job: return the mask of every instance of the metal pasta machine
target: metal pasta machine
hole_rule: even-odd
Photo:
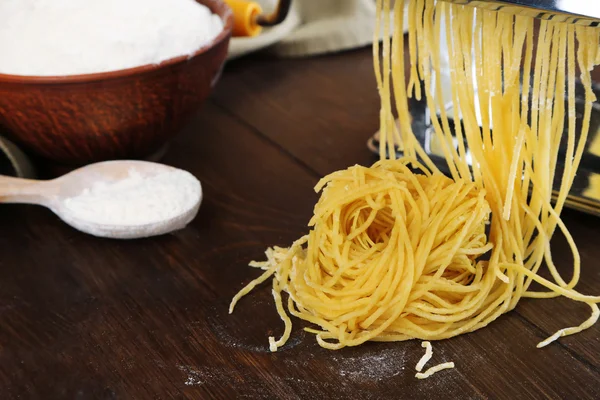
[[[594,0],[443,0],[445,1],[519,15],[526,15],[540,19],[564,21],[570,23],[592,26],[598,26],[600,22],[600,1]],[[600,216],[600,103],[595,102],[592,109],[589,135],[581,163],[567,202],[567,206],[581,211]],[[409,105],[411,114],[413,131],[428,154],[440,169],[447,172],[447,166],[440,146],[435,144],[436,139],[429,118],[430,112],[424,101],[417,101],[413,99]],[[577,82],[576,89],[576,100],[577,130],[581,125],[584,101],[583,88]],[[597,82],[593,84],[593,89],[600,100],[600,73],[592,73],[592,79],[596,78]],[[378,153],[378,133],[368,141],[368,146],[374,153]],[[452,115],[452,104],[449,98],[446,106],[448,115]],[[558,165],[557,176],[561,174],[562,165]]]

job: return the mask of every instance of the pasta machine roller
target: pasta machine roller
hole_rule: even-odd
[[[526,15],[541,19],[563,20],[567,22],[592,26],[597,26],[600,22],[600,2],[589,0],[444,0],[444,1],[473,6],[493,10],[509,12],[515,15]]]
[[[598,26],[600,22],[600,1],[580,0],[444,0],[444,1],[502,12],[508,12],[514,15],[525,15],[541,19],[560,21],[590,26]],[[569,207],[600,216],[600,103],[596,102],[593,106],[591,115],[589,135],[581,163],[567,202]],[[447,172],[447,166],[440,144],[436,142],[436,138],[431,125],[429,116],[431,111],[427,107],[424,101],[418,101],[411,99],[410,108],[413,131],[427,153],[440,169]],[[577,127],[581,127],[581,119],[584,102],[583,88],[577,83],[576,91]],[[378,153],[378,133],[368,141],[368,146],[374,153]],[[449,98],[445,99],[448,115],[452,115],[452,104]],[[593,88],[597,98],[600,99],[600,84],[594,83]],[[557,176],[561,173],[562,165],[557,166]],[[441,82],[444,88],[444,79],[442,75]],[[593,73],[592,78],[600,76]],[[450,85],[448,80],[445,85]]]

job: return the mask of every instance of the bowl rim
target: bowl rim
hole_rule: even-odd
[[[103,81],[122,78],[134,75],[138,75],[157,70],[170,66],[176,65],[189,60],[207,52],[223,42],[230,39],[233,28],[234,20],[233,13],[230,7],[222,0],[195,0],[208,7],[215,14],[219,15],[224,23],[222,31],[217,36],[194,52],[188,55],[177,56],[163,61],[157,64],[149,64],[123,69],[103,72],[72,75],[50,75],[46,76],[30,75],[0,74],[0,83],[37,84],[47,85]]]

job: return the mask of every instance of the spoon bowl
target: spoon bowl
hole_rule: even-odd
[[[24,203],[41,205],[50,209],[62,220],[76,229],[95,236],[122,239],[130,239],[160,235],[184,228],[197,214],[202,198],[202,189],[199,181],[189,173],[176,168],[156,163],[141,161],[107,161],[82,167],[54,180],[44,181],[29,180],[0,176],[0,203]]]

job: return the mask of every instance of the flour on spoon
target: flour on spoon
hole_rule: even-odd
[[[175,170],[145,177],[135,170],[131,169],[127,178],[113,182],[97,182],[90,188],[84,190],[78,195],[65,199],[64,206],[72,215],[78,219],[103,225],[136,226],[150,224],[171,219],[186,212],[195,206],[202,190],[199,181],[187,171]]]

